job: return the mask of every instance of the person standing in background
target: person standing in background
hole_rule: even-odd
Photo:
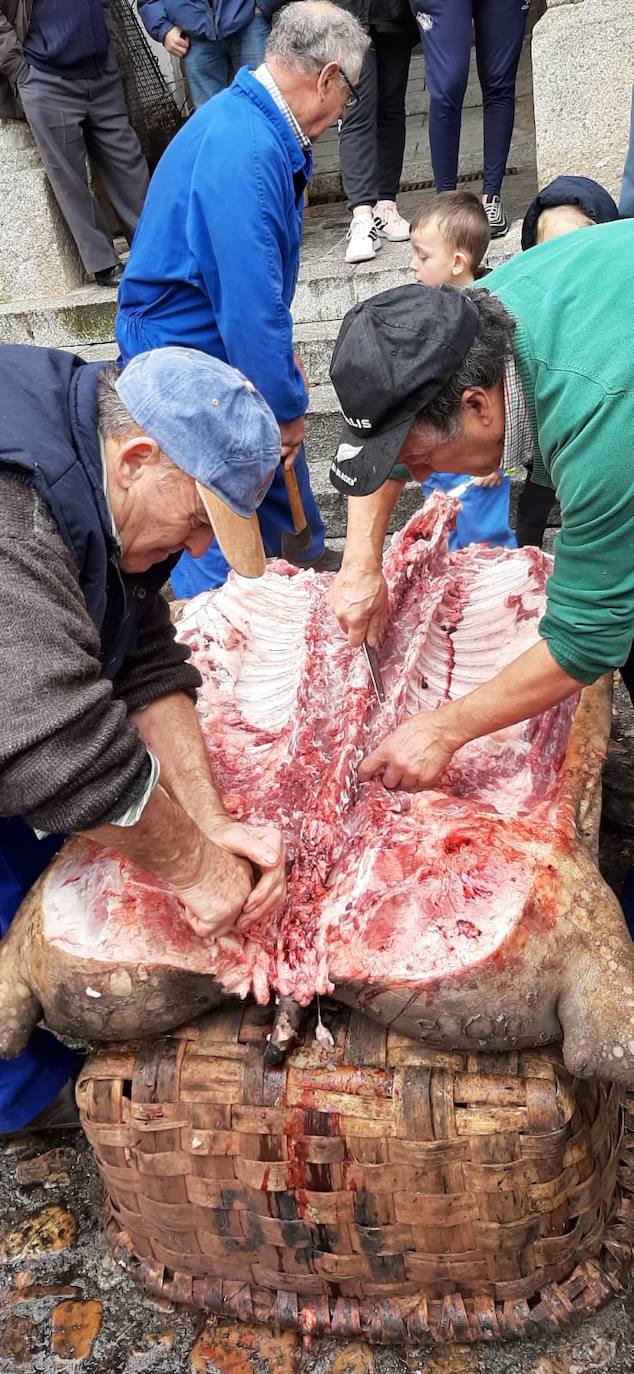
[[[312,173],[312,142],[342,117],[351,88],[358,80],[369,41],[355,18],[327,0],[297,0],[280,10],[267,43],[265,63],[254,71],[243,67],[228,90],[203,106],[173,139],[156,169],[120,291],[116,335],[124,362],[151,348],[178,345],[198,348],[236,367],[256,386],[272,409],[281,431],[281,459],[258,515],[267,556],[281,556],[283,535],[294,530],[283,467],[294,466],[307,522],[313,536],[301,562],[325,572],[339,566],[340,555],[324,546],[325,530],[311,485],[303,444],[308,395],[304,370],[294,351],[291,307],[299,273],[305,190]],[[224,583],[229,567],[216,540],[200,558],[185,552],[170,578],[177,597],[189,597]]]
[[[516,75],[521,52],[529,0],[409,0],[418,25],[425,61],[425,77],[430,96],[429,133],[433,172],[437,191],[454,190],[457,185],[462,108],[468,81],[473,25],[477,67],[483,98],[484,151],[483,202],[493,238],[506,235],[508,227],[501,200],[501,191],[514,124]]]
[[[284,0],[229,0],[182,0],[138,0],[138,11],[146,29],[154,40],[163,44],[168,52],[181,60],[195,110],[228,86],[236,72],[244,65],[256,66],[262,63],[272,15]]]
[[[382,238],[395,242],[407,241],[410,225],[399,213],[396,201],[402,171],[406,131],[405,100],[412,49],[417,37],[407,0],[339,0],[343,7],[355,15],[369,33],[371,40],[362,71],[357,100],[352,99],[340,127],[340,155],[342,182],[352,215],[345,258],[348,264],[371,260],[380,247]]]
[[[87,153],[99,168],[101,182],[130,246],[148,187],[148,168],[136,135],[129,122],[121,79],[107,27],[108,0],[82,0],[82,4],[70,4],[65,0],[0,0],[0,87],[0,116],[26,116],[57,202],[74,239],[85,270],[105,287],[117,287],[123,271],[104,213],[88,186]]]

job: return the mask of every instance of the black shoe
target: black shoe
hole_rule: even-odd
[[[124,272],[124,265],[120,262],[111,267],[94,273],[95,280],[98,285],[110,288],[118,288]]]
[[[339,571],[342,561],[342,553],[325,546],[321,554],[315,559],[305,562],[297,560],[295,565],[303,569],[312,569],[320,573],[327,572],[335,572]]]
[[[498,194],[493,196],[486,196],[483,202],[483,206],[489,223],[492,240],[505,235],[508,231],[508,226],[501,200]]]
[[[0,1131],[0,1139],[15,1138],[29,1134],[60,1130],[78,1129],[80,1125],[79,1113],[75,1100],[75,1078],[69,1078],[49,1105],[27,1123],[14,1131]]]

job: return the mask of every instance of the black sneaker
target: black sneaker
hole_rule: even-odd
[[[120,262],[111,267],[94,273],[95,280],[98,285],[108,288],[118,288],[124,272],[124,265]]]
[[[499,195],[486,196],[483,201],[484,208],[489,224],[491,232],[491,238],[494,239],[505,235],[508,231],[508,225],[501,200]]]
[[[309,568],[321,573],[326,572],[336,572],[340,570],[342,559],[342,552],[337,551],[327,546],[325,546],[321,554],[315,559],[305,562],[301,562],[297,559],[294,565],[302,569],[309,569]]]
[[[17,1138],[27,1135],[44,1133],[52,1131],[78,1129],[80,1125],[79,1113],[75,1099],[75,1078],[69,1078],[49,1105],[27,1123],[14,1131],[0,1131],[0,1139]]]

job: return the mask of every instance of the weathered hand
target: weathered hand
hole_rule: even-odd
[[[387,615],[389,598],[387,585],[380,567],[370,569],[344,564],[334,580],[329,593],[329,603],[332,610],[353,647],[359,647],[366,638],[370,645],[375,646]]]
[[[303,360],[300,354],[294,353],[294,359],[295,365],[300,373],[306,390],[307,396],[310,390],[308,377]]]
[[[498,485],[503,481],[503,470],[499,469],[493,473],[482,477],[477,477],[473,479],[473,485],[482,488],[491,488]]]
[[[188,35],[182,32],[180,26],[174,26],[168,30],[163,42],[167,52],[176,57],[184,57],[188,52],[190,45],[190,40]]]
[[[210,833],[214,843],[234,855],[248,860],[261,872],[261,876],[244,903],[241,914],[244,919],[252,920],[258,918],[282,904],[286,895],[285,845],[282,835],[275,827],[268,825],[259,826],[238,822],[226,817]]]
[[[366,781],[375,776],[381,776],[385,788],[418,791],[434,786],[450,762],[457,746],[444,736],[438,726],[436,718],[439,712],[414,715],[402,724],[362,761],[359,767],[359,781]]]
[[[214,843],[204,846],[201,862],[197,866],[196,877],[187,882],[172,885],[186,909],[184,918],[197,935],[219,937],[234,929],[253,887],[253,869],[245,859],[228,852],[221,852],[223,847],[214,837]]]

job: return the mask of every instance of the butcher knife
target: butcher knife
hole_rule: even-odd
[[[474,476],[468,478],[450,491],[448,494],[454,497],[461,497],[472,484],[475,480]]]
[[[300,566],[303,560],[298,556],[311,545],[313,533],[307,521],[305,513],[294,466],[289,467],[283,464],[283,473],[293,522],[294,532],[286,532],[282,534],[281,547],[283,557],[289,562]]]
[[[367,641],[364,641],[362,645],[377,701],[381,705],[385,702],[386,696],[384,687],[377,653],[375,649],[368,645]]]

